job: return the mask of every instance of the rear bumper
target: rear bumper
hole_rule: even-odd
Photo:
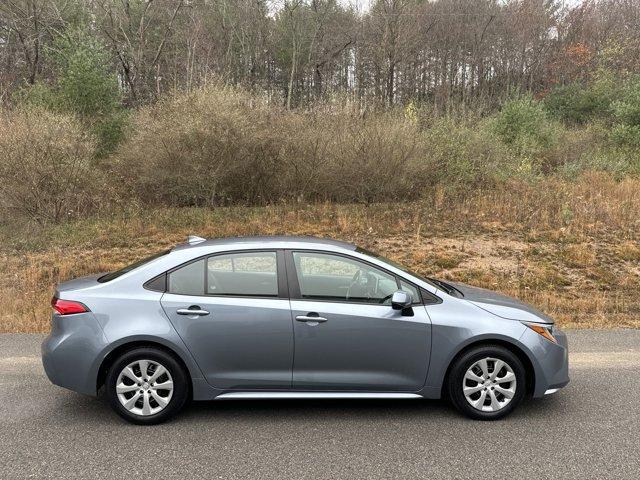
[[[568,343],[566,334],[558,329],[554,329],[554,333],[557,343],[553,343],[527,328],[520,341],[527,345],[533,356],[532,361],[534,365],[535,375],[535,384],[533,393],[533,397],[541,397],[545,395],[554,393],[565,386],[569,383],[568,350]]]
[[[92,313],[85,313],[61,316],[55,313],[52,317],[52,329],[50,334],[46,337],[41,346],[42,363],[46,374],[50,381],[56,385],[87,395],[96,395],[97,374],[95,365],[100,353],[105,347],[107,342],[103,332]]]

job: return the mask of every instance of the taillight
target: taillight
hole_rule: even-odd
[[[53,297],[51,303],[53,309],[57,311],[60,315],[64,315],[82,313],[90,311],[85,305],[79,302],[69,300],[65,300]]]

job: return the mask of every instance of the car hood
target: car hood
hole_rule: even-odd
[[[519,300],[493,291],[458,283],[448,282],[462,293],[465,300],[482,309],[502,318],[514,320],[547,323],[551,324],[555,322],[551,317]]]

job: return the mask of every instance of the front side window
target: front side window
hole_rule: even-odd
[[[302,298],[313,299],[385,304],[390,304],[393,293],[398,290],[398,285],[395,277],[379,269],[357,260],[337,255],[312,252],[293,252],[294,261]]]

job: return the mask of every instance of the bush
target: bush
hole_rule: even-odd
[[[640,148],[640,76],[627,81],[619,100],[612,103],[613,115],[616,122],[612,128],[611,138],[617,145],[629,147],[636,149]]]
[[[615,124],[611,130],[611,138],[614,143],[618,145],[635,149],[640,149],[640,125]],[[638,152],[639,156],[640,152]]]
[[[608,172],[613,180],[620,181],[626,178],[630,175],[640,175],[640,162],[638,157],[629,157],[628,152],[615,149],[597,151],[594,155],[584,158],[581,162],[565,164],[560,170],[560,174],[567,180],[572,181],[578,176],[587,172]]]
[[[201,90],[186,94],[178,94],[140,110],[134,120],[134,134],[121,148],[115,159],[115,170],[121,178],[126,194],[131,193],[145,202],[180,206],[187,205],[216,205],[236,202],[255,203],[271,197],[278,181],[278,159],[281,146],[280,133],[274,123],[275,111],[271,111],[259,100],[231,89],[219,90]]]
[[[66,218],[78,216],[93,210],[99,200],[102,186],[100,175],[92,164],[95,142],[82,128],[76,118],[39,109],[30,108],[4,113],[0,118],[0,167],[0,208],[17,216],[43,222],[49,221],[58,222]]]
[[[429,179],[432,185],[441,185],[458,189],[471,189],[475,187],[488,185],[517,174],[518,161],[501,144],[490,131],[481,127],[474,127],[457,123],[449,119],[442,119],[436,121],[423,132],[423,140],[426,146],[425,158],[415,167],[418,177]]]
[[[602,69],[597,71],[594,79],[590,82],[585,84],[580,82],[554,87],[544,100],[544,106],[549,113],[556,118],[571,124],[585,124],[592,121],[607,122],[611,119],[612,112],[611,105],[619,96],[623,82],[610,70]]]
[[[562,129],[561,125],[549,119],[541,103],[535,100],[530,95],[525,97],[509,101],[503,106],[501,110],[490,122],[490,130],[506,145],[516,154],[529,160],[533,168],[538,167],[536,160],[540,159],[546,151],[555,145],[559,133]]]
[[[296,199],[315,200],[326,200],[344,202],[354,201],[363,202],[390,199],[406,199],[420,196],[420,180],[413,166],[424,158],[424,143],[416,127],[411,123],[390,113],[361,118],[348,110],[340,110],[315,114],[288,115],[281,121],[285,140],[282,155],[285,192],[291,192]]]
[[[513,176],[528,177],[532,169],[528,155],[541,162],[555,140],[555,132],[547,131],[558,125],[547,120],[538,104],[524,104],[529,110],[508,105],[496,125],[513,116],[510,109],[527,119],[532,108],[538,121],[527,125],[524,119],[516,118],[521,128],[513,133],[480,123],[471,125],[440,118],[427,125],[401,111],[362,115],[348,107],[328,107],[307,111],[291,111],[269,105],[267,101],[238,89],[209,87],[189,93],[178,93],[138,112],[134,120],[133,134],[121,147],[115,157],[114,170],[124,196],[148,205],[193,206],[211,206],[237,204],[252,205],[289,201],[373,202],[416,199],[428,195],[430,190],[442,186],[461,191],[496,183]]]
[[[363,119],[347,110],[306,113],[286,111],[237,89],[208,88],[185,94],[177,94],[139,112],[135,120],[134,134],[121,148],[116,158],[115,170],[122,180],[125,193],[132,194],[146,203],[162,203],[168,205],[188,205],[261,204],[290,199],[305,200],[368,201],[389,198],[402,198],[418,196],[408,165],[421,157],[419,132],[410,122],[397,121],[389,116],[379,116]]]
[[[611,100],[609,92],[602,91],[598,84],[588,87],[579,83],[568,84],[554,88],[544,100],[545,107],[551,115],[563,121],[573,124],[584,124],[596,118],[607,118],[610,114],[610,108]]]

